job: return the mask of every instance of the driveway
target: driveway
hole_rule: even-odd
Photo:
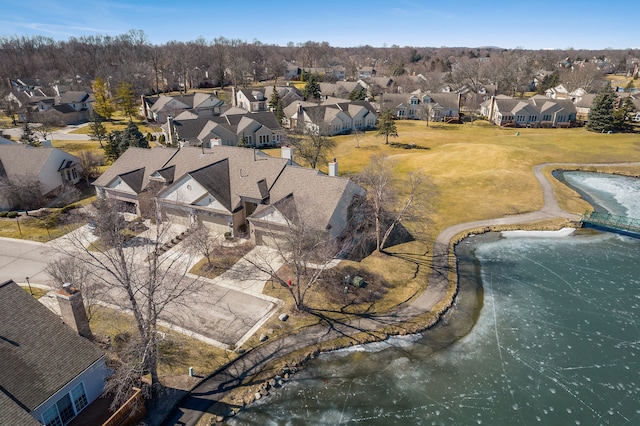
[[[79,128],[84,127],[88,125],[88,123],[84,123],[79,125],[72,125],[52,132],[49,137],[50,140],[74,140],[72,141],[90,140],[89,136],[85,134],[76,134],[70,133]],[[18,128],[2,129],[3,136],[11,136],[11,139],[15,141],[20,139],[22,135],[23,131],[22,127],[16,127]],[[32,124],[37,132],[37,123]]]
[[[248,262],[240,261],[232,270],[213,279],[206,279],[192,275],[189,276],[200,283],[192,293],[186,295],[180,302],[168,306],[162,318],[162,325],[216,346],[228,349],[241,344],[257,331],[282,305],[282,301],[262,294],[262,289],[269,277],[254,269]],[[68,237],[64,236],[51,243],[41,243],[5,238],[0,238],[0,282],[12,279],[19,284],[26,284],[26,276],[33,285],[50,285],[49,278],[44,270],[49,262],[59,255],[59,248],[68,244]],[[127,301],[120,291],[111,289],[108,296],[98,303],[126,311]],[[78,237],[89,242],[92,236],[85,225],[68,236]],[[257,249],[261,256],[271,256],[264,248],[258,248],[247,255],[255,257]],[[167,257],[176,256],[178,246],[163,255]],[[276,256],[272,256],[274,266],[278,268],[282,261]]]

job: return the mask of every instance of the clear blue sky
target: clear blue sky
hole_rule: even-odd
[[[492,46],[533,49],[550,48],[600,49],[607,48],[640,48],[640,27],[637,20],[640,15],[640,0],[614,0],[609,2],[592,0],[521,1],[469,0],[367,0],[363,1],[335,0],[244,1],[222,0],[109,0],[0,0],[0,36],[44,35],[61,41],[73,36],[102,34],[119,35],[132,29],[143,30],[151,43],[161,44],[171,40],[187,41],[202,37],[208,41],[220,36],[248,41],[258,40],[267,44],[285,45],[289,42],[325,41],[334,46],[387,45],[430,47],[469,47]]]

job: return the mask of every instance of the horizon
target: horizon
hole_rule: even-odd
[[[441,3],[421,4],[411,0],[399,0],[392,4],[379,0],[371,0],[365,6],[328,0],[320,6],[308,3],[286,8],[284,3],[268,4],[263,2],[245,5],[239,12],[234,4],[227,2],[216,4],[202,0],[193,0],[182,6],[166,0],[140,0],[132,4],[121,1],[109,2],[102,0],[84,3],[55,0],[35,0],[25,3],[14,0],[0,0],[4,15],[0,20],[2,37],[43,36],[59,41],[86,36],[116,36],[141,29],[151,44],[162,45],[172,41],[190,42],[202,38],[207,42],[219,37],[279,46],[296,45],[309,41],[326,42],[333,47],[378,47],[461,48],[488,48],[535,50],[619,50],[640,48],[640,31],[637,26],[620,24],[619,11],[574,0],[567,0],[561,4],[548,1],[537,2],[535,10],[524,4],[504,6],[503,2],[489,0],[480,6],[470,0],[458,1],[454,10]],[[631,16],[640,14],[640,2],[624,6],[624,15]],[[532,16],[539,16],[541,10],[546,11],[537,21]],[[188,17],[187,25],[181,17]]]

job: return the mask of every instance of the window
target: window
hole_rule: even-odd
[[[88,405],[88,401],[84,389],[82,382],[77,386],[71,390],[71,396],[77,411],[80,411]]]
[[[83,384],[80,383],[68,393],[62,396],[55,404],[50,407],[42,414],[43,424],[46,426],[62,426],[66,424],[78,414],[83,409],[88,405],[88,401],[86,395]]]
[[[398,110],[397,112],[397,116],[400,117],[404,117],[405,115],[405,111],[403,110]]]
[[[418,99],[414,98],[413,97],[410,101],[410,104],[413,105],[417,105],[418,103]]]
[[[551,116],[549,115],[544,115],[543,117],[543,121],[549,121],[551,120]]]

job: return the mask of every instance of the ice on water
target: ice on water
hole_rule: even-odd
[[[293,424],[441,425],[460,424],[520,425],[529,424],[640,424],[640,326],[640,268],[636,267],[640,252],[640,240],[606,234],[584,237],[537,234],[534,239],[518,232],[495,242],[476,246],[476,255],[481,260],[485,302],[471,333],[444,350],[432,354],[421,342],[407,339],[340,352],[317,360],[295,376],[293,381],[267,398],[267,402],[240,414],[235,424]],[[583,177],[591,187],[629,191],[636,183],[615,183],[607,175],[601,183],[591,173]],[[634,197],[616,193],[611,199],[626,201]],[[638,184],[635,195],[640,204],[640,188]]]

